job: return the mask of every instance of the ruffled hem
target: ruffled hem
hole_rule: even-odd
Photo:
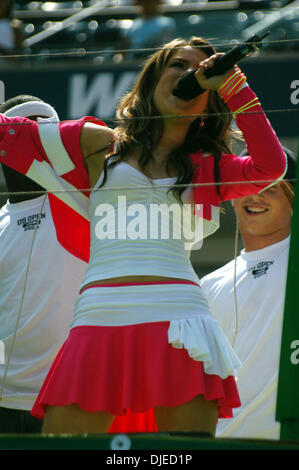
[[[205,374],[216,375],[224,379],[231,375],[237,375],[237,370],[241,367],[241,363],[226,337],[216,321],[210,316],[203,315],[195,318],[176,320],[171,320],[168,335],[168,341],[174,348],[181,349],[183,348],[187,350],[189,355],[193,360],[203,362]]]
[[[233,375],[223,379],[217,375],[205,374],[202,362],[191,359],[186,349],[173,348],[167,341],[170,322],[160,322],[117,327],[77,327],[72,329],[67,340],[62,347],[54,362],[42,387],[32,410],[33,415],[43,420],[46,406],[65,406],[75,403],[87,412],[93,412],[103,410],[113,415],[126,415],[128,409],[134,413],[142,413],[156,406],[178,406],[191,400],[198,395],[202,395],[208,400],[218,400],[219,418],[232,417],[232,409],[241,405]]]

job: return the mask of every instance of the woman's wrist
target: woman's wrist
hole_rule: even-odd
[[[224,101],[226,104],[230,99],[230,98],[239,92],[244,87],[248,86],[247,82],[247,78],[244,73],[243,74],[239,68],[236,65],[233,71],[222,85],[217,90],[219,95]]]
[[[247,112],[247,111],[254,114],[259,113],[263,113],[258,97],[256,95],[246,82],[245,82],[242,88],[239,90],[237,94],[232,95],[227,104],[227,105],[235,118],[239,115]]]

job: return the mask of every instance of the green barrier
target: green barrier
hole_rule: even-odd
[[[25,435],[2,435],[0,438],[0,450],[103,450],[107,451],[120,450],[138,451],[141,450],[154,450],[161,451],[170,450],[174,451],[197,450],[293,450],[299,451],[299,442],[294,442],[266,440],[244,439],[203,438],[195,433],[181,433],[179,435],[159,433],[149,434],[122,434],[64,435],[60,436],[56,435],[47,436]]]
[[[299,383],[299,306],[297,293],[299,285],[299,184],[299,165],[297,165],[296,176],[297,181],[295,185],[295,196],[293,206],[292,224],[290,246],[287,281],[281,345],[281,349],[276,412],[276,420],[281,423],[281,429],[280,438],[299,440],[299,407],[298,403]]]

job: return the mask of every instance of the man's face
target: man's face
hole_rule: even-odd
[[[235,212],[239,222],[241,233],[245,235],[257,237],[283,235],[287,236],[290,232],[292,208],[289,201],[282,188],[280,182],[257,195],[251,195],[235,200],[233,204]]]

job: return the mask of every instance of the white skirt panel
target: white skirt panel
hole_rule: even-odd
[[[237,371],[241,364],[237,356],[216,320],[211,316],[206,299],[200,287],[194,284],[182,284],[178,282],[173,284],[145,284],[123,285],[114,287],[92,287],[83,291],[76,301],[71,327],[84,326],[120,326],[137,324],[169,321],[168,342],[175,348],[186,348],[191,359],[203,362],[205,373],[217,375],[224,379],[231,375],[236,375]]]

